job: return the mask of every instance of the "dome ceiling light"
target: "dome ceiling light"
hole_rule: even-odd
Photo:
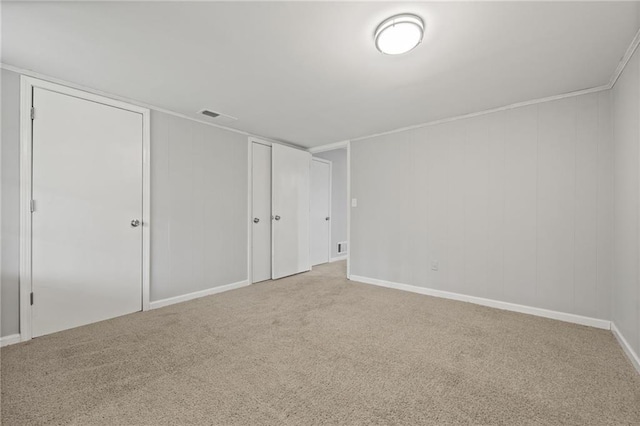
[[[376,47],[380,52],[390,55],[396,55],[405,53],[410,51],[420,44],[422,40],[424,32],[424,21],[419,17],[412,14],[399,14],[391,17],[382,22],[376,30],[374,38]]]

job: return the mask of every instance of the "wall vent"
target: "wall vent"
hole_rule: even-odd
[[[210,119],[214,122],[220,124],[228,124],[233,122],[238,119],[235,117],[220,113],[215,111],[211,109],[206,108],[198,111],[198,113],[205,116]]]
[[[340,242],[337,244],[338,250],[338,254],[342,254],[347,253],[347,242]]]

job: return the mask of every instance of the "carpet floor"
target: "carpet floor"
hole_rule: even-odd
[[[561,425],[640,425],[640,378],[609,331],[346,281],[344,262],[315,267],[312,272],[223,293],[143,313],[138,313],[34,339],[1,349],[2,425],[68,424],[73,425],[314,425],[318,424]]]

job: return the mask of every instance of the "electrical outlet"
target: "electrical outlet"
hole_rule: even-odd
[[[357,200],[356,198],[352,198],[351,203],[351,207],[357,207]]]
[[[432,260],[431,263],[431,270],[434,271],[438,271],[439,269],[439,262],[435,260]]]

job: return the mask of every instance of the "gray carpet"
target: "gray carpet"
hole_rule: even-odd
[[[313,272],[240,289],[144,313],[135,314],[35,339],[1,349],[2,425],[72,424],[77,425],[170,425],[187,424],[258,425],[369,424],[640,425],[640,379],[610,332],[541,318],[345,281],[343,262],[316,267]]]

